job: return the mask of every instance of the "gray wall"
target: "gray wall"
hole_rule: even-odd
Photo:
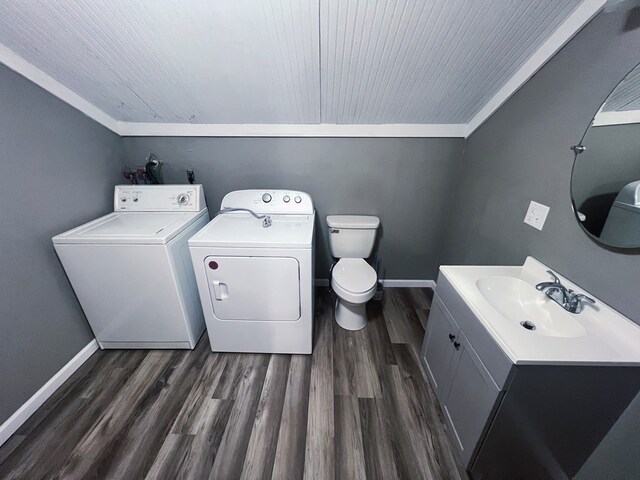
[[[468,139],[457,189],[456,206],[448,224],[442,260],[442,264],[521,264],[527,255],[534,256],[640,324],[640,297],[637,290],[640,277],[640,256],[614,253],[597,246],[584,234],[574,218],[571,206],[569,190],[573,156],[568,147],[579,142],[591,119],[611,90],[640,60],[640,28],[634,28],[634,18],[627,23],[626,11],[600,14],[587,26],[478,130]],[[637,429],[640,422],[640,399],[636,399],[581,471],[581,478],[632,478],[628,472],[640,473],[640,458],[637,454],[640,444]],[[532,199],[552,207],[542,232],[522,223],[528,204]]]
[[[145,156],[152,151],[167,163],[165,181],[185,183],[185,168],[194,168],[198,183],[203,183],[210,211],[216,212],[224,195],[231,190],[253,188],[279,188],[300,190],[309,193],[314,200],[318,216],[316,277],[326,279],[331,258],[328,250],[325,217],[330,214],[367,214],[379,216],[381,220],[380,253],[386,278],[403,279],[435,279],[444,222],[447,216],[464,144],[463,139],[323,138],[167,138],[140,137],[124,139],[124,155],[131,166],[143,165]]]
[[[112,185],[117,182],[121,156],[121,142],[120,138],[22,77],[0,65],[0,243],[0,386],[0,425],[7,418],[89,342],[93,337],[51,244],[51,236],[112,210]]]
[[[607,193],[617,193],[625,185],[632,181],[640,180],[640,124],[630,124],[626,125],[618,125],[591,127],[586,134],[582,143],[587,147],[586,151],[580,155],[572,179],[572,192],[575,203],[579,207],[588,198],[592,196]]]

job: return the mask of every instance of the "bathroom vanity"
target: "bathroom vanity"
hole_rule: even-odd
[[[570,478],[574,476],[640,389],[640,327],[598,300],[585,306],[579,314],[570,313],[534,286],[549,279],[548,268],[529,256],[524,265],[513,267],[479,266],[445,266],[441,267],[421,354],[425,370],[442,408],[452,443],[473,479],[504,478]],[[571,293],[584,291],[560,276],[562,283]]]

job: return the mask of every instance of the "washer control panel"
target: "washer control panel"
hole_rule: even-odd
[[[192,185],[119,185],[115,187],[114,196],[114,211],[156,211],[160,212],[169,211],[200,211],[206,207],[202,185]]]
[[[247,208],[259,213],[284,214],[312,214],[314,210],[312,199],[307,193],[289,190],[239,190],[228,193],[224,198],[221,205],[221,209],[226,208]]]

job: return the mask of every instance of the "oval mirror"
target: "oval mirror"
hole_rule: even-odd
[[[615,249],[640,249],[640,63],[619,83],[602,105],[585,134],[580,146],[574,147],[575,157],[571,182],[571,193],[574,210],[577,220],[588,235],[597,242]]]

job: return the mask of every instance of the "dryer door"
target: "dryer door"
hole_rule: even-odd
[[[276,321],[294,321],[300,318],[299,264],[297,259],[289,257],[255,257],[209,256],[204,259],[211,301],[215,317],[221,320]]]

